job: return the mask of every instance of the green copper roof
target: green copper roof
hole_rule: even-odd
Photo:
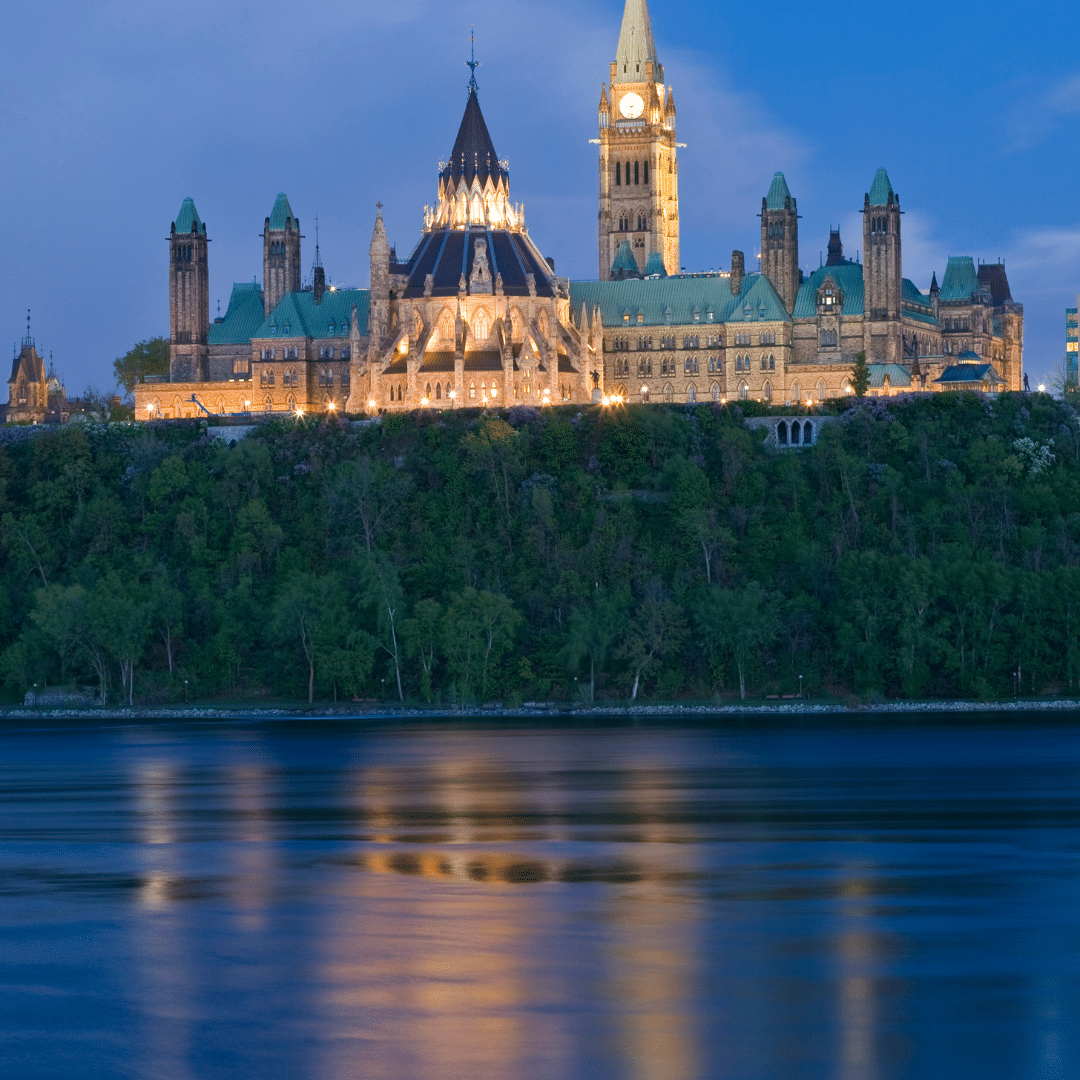
[[[667,277],[667,271],[660,253],[653,250],[650,254],[644,270],[645,277],[654,276]]]
[[[774,175],[766,200],[766,209],[784,209],[786,199],[790,198],[790,192],[783,173],[779,171]]]
[[[881,167],[877,171],[869,192],[869,201],[871,206],[883,206],[888,204],[889,196],[893,189],[885,168]]]
[[[869,387],[874,388],[882,388],[885,384],[885,379],[887,375],[890,387],[911,387],[911,375],[909,367],[893,363],[872,363],[867,365],[869,372]]]
[[[938,325],[938,320],[934,317],[932,302],[929,296],[921,292],[911,280],[906,278],[902,280],[901,305],[903,318],[934,325]]]
[[[571,309],[579,313],[583,307],[590,318],[595,307],[600,307],[603,326],[646,326],[654,328],[716,324],[737,321],[788,321],[789,317],[770,282],[762,275],[754,274],[745,276],[738,297],[732,296],[729,278],[715,275],[665,277],[602,282],[590,281],[570,282]],[[636,322],[639,311],[642,315],[642,323]]]
[[[257,283],[247,283],[234,283],[227,310],[220,322],[215,321],[209,328],[208,343],[212,345],[223,344],[241,344],[250,341],[264,320],[263,295]]]
[[[298,224],[292,210],[287,197],[284,193],[279,193],[269,219],[269,228],[275,230],[285,230],[287,221],[290,227],[296,228]]]
[[[1002,381],[991,364],[983,364],[967,363],[951,366],[945,369],[940,377],[934,381],[938,383],[980,383],[984,380],[993,385]]]
[[[966,301],[981,290],[973,260],[969,255],[962,257],[949,257],[945,273],[942,280],[939,301]]]
[[[640,272],[628,241],[624,240],[620,243],[611,267],[611,274],[628,273],[636,275]]]
[[[348,289],[328,290],[321,295],[321,303],[316,304],[312,290],[286,294],[252,336],[259,338],[321,338],[348,336],[353,307],[357,308],[360,335],[367,335],[370,298],[370,291]],[[330,329],[332,323],[335,331],[331,334]]]
[[[843,293],[843,306],[841,314],[847,316],[864,315],[864,299],[863,268],[861,264],[845,262],[837,265],[821,267],[808,277],[799,288],[793,313],[795,317],[812,317],[817,315],[817,291],[829,276]]]
[[[202,233],[206,232],[205,224],[201,221],[192,198],[187,196],[183,202],[174,224],[177,233],[190,233],[194,231]]]

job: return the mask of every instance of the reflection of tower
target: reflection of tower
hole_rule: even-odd
[[[664,70],[657,57],[646,0],[626,0],[616,59],[610,66],[610,90],[602,88],[599,110],[599,273],[601,280],[610,280],[613,263],[623,241],[629,244],[639,273],[644,272],[651,253],[657,252],[668,275],[679,271],[679,232],[676,145],[676,116],[673,94],[664,85]]]
[[[286,294],[301,291],[301,261],[299,223],[292,211],[286,194],[279,193],[270,216],[265,219],[264,232],[264,310],[267,315],[274,310],[278,303]]]
[[[184,199],[176,220],[172,224],[170,236],[170,377],[173,382],[199,381],[208,378],[208,359],[207,338],[209,322],[208,242],[205,224],[200,219],[191,197]]]

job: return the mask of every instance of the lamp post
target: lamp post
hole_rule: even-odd
[[[1014,670],[1012,674],[1013,681],[1014,687],[1014,698],[1018,698],[1018,672]]]
[[[38,689],[38,685],[36,682],[33,684],[34,690],[34,700],[33,704],[35,709],[37,708],[38,704],[38,695],[37,693]]]
[[[188,702],[188,694],[189,680],[185,678],[184,682],[185,690],[185,704],[189,703]]]
[[[801,674],[798,676],[799,680],[799,697],[801,701],[803,698],[803,675]]]

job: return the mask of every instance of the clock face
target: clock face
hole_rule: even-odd
[[[643,99],[637,93],[629,92],[622,97],[619,104],[620,111],[623,117],[630,119],[635,119],[641,116],[645,107]]]

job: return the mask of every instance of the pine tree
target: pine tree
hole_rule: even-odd
[[[852,383],[856,396],[860,397],[865,396],[868,388],[870,375],[865,350],[856,354],[855,363],[852,372]]]

